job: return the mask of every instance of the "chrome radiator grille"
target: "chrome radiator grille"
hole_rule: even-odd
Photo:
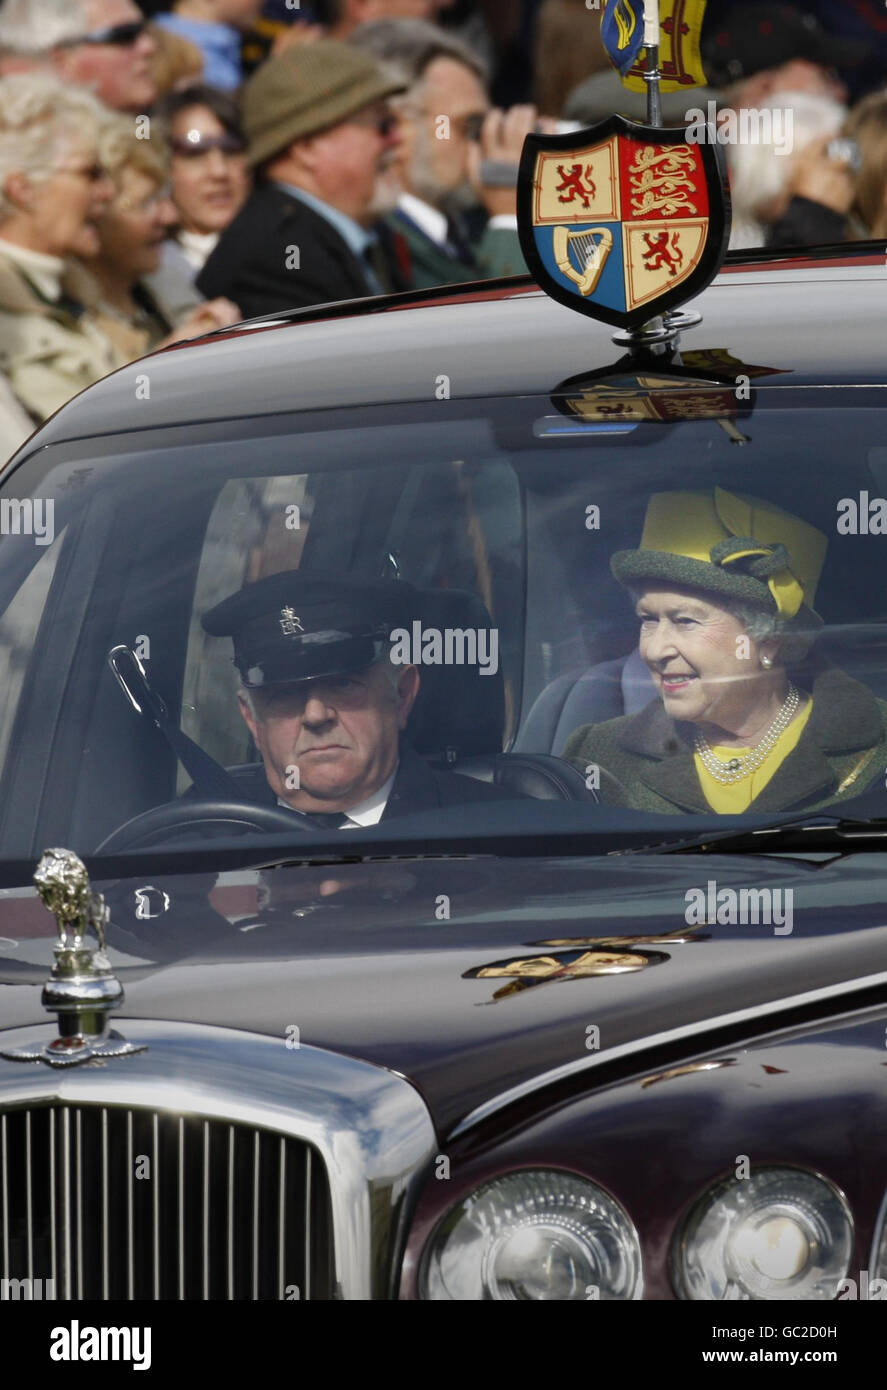
[[[329,1299],[334,1297],[332,1221],[329,1190],[323,1162],[304,1141],[239,1124],[115,1106],[39,1105],[0,1112],[0,1279],[31,1282],[32,1296],[83,1299],[219,1299],[224,1300]],[[18,1285],[6,1297],[23,1296]]]

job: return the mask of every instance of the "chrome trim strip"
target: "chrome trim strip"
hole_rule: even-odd
[[[83,1234],[84,1228],[82,1178],[83,1173],[82,1130],[82,1110],[78,1107],[75,1113],[76,1177],[76,1199],[77,1221],[76,1248],[77,1274],[77,1299],[83,1299]]]
[[[133,1142],[133,1116],[131,1108],[126,1110],[126,1136],[128,1181],[127,1186],[127,1293],[130,1300],[134,1297],[135,1274],[134,1261],[134,1184],[135,1180]]]
[[[482,1103],[461,1120],[449,1134],[449,1140],[457,1138],[509,1105],[568,1077],[588,1071],[614,1060],[639,1054],[676,1041],[688,1040],[715,1027],[720,1028],[766,1018],[789,1009],[838,997],[857,989],[870,988],[887,983],[887,971],[870,975],[794,995],[729,1013],[710,1017],[615,1046],[562,1065],[518,1084]]]
[[[406,1216],[438,1146],[428,1109],[416,1089],[406,1080],[377,1065],[303,1043],[297,1051],[286,1047],[285,1040],[219,1027],[126,1018],[119,1025],[129,1040],[146,1045],[147,1051],[110,1061],[102,1068],[36,1068],[0,1059],[0,1110],[43,1102],[142,1109],[248,1125],[275,1135],[286,1135],[311,1145],[323,1163],[329,1185],[333,1234],[333,1277],[338,1296],[346,1300],[388,1299],[392,1289],[392,1262],[403,1238]],[[1,1034],[3,1047],[52,1039],[55,1025],[11,1029]],[[179,1187],[180,1232],[185,1192]]]
[[[160,1190],[162,1175],[159,1163],[159,1118],[156,1112],[152,1115],[152,1165],[151,1170],[152,1192],[153,1256],[153,1286],[155,1301],[160,1299]]]
[[[103,1254],[102,1267],[103,1271],[102,1280],[103,1291],[102,1296],[104,1301],[109,1301],[109,1267],[110,1263],[109,1246],[109,1173],[108,1148],[108,1111],[104,1106],[101,1113],[102,1123],[102,1250]]]
[[[26,1199],[27,1266],[27,1276],[33,1288],[33,1215],[32,1182],[31,1121],[30,1111],[26,1114],[25,1127]]]
[[[0,1113],[0,1179],[2,1179],[2,1206],[3,1272],[5,1277],[10,1277],[9,1258],[8,1175],[7,1143],[8,1139],[7,1132],[6,1113]]]
[[[71,1110],[66,1108],[60,1112],[60,1177],[61,1181],[60,1196],[60,1211],[62,1238],[61,1281],[61,1298],[66,1301],[71,1299],[73,1294],[72,1225],[72,1210],[70,1176],[71,1130]],[[53,1222],[56,1214],[53,1210]]]
[[[55,1121],[56,1117],[54,1112],[50,1112],[49,1121],[49,1175],[50,1197],[50,1218],[51,1226],[50,1239],[51,1255],[50,1260],[51,1276],[53,1283],[53,1289],[58,1288],[58,1273],[57,1240],[56,1235],[58,1224],[57,1219],[56,1200]],[[66,1298],[70,1295],[65,1291],[62,1296]]]

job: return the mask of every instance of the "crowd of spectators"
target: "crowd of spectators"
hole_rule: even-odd
[[[623,88],[600,43],[600,7],[577,0],[154,0],[0,0],[0,458],[76,391],[157,347],[244,319],[317,303],[523,272],[515,218],[517,162],[527,132],[578,129],[617,111],[644,120],[644,98]],[[887,238],[887,10],[875,0],[809,0],[792,4],[709,0],[701,38],[707,85],[665,95],[662,115],[667,125],[687,125],[692,108],[717,113],[734,198],[731,250]],[[743,111],[770,118],[742,125]]]

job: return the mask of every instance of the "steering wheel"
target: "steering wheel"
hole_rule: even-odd
[[[169,838],[176,830],[199,831],[206,828],[220,828],[236,832],[257,831],[268,833],[306,833],[307,826],[294,814],[276,806],[266,806],[250,801],[227,800],[219,798],[196,799],[178,800],[160,805],[137,815],[118,827],[95,848],[93,854],[116,853],[138,847],[146,847]]]

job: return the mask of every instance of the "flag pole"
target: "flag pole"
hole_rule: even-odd
[[[653,126],[661,126],[662,122],[660,94],[659,46],[660,32],[659,0],[644,0],[644,39],[646,54],[646,68],[644,79],[647,85],[647,124]]]

